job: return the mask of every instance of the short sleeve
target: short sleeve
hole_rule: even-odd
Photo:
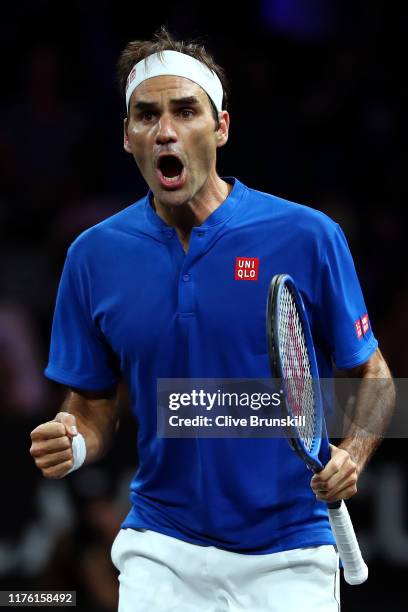
[[[81,275],[79,263],[73,260],[68,253],[61,278],[57,295],[52,327],[49,361],[45,373],[48,378],[68,386],[85,390],[104,390],[113,387],[120,378],[118,365],[114,354],[93,320],[90,305],[91,300],[86,298],[89,291],[86,280]]]
[[[317,316],[315,320],[319,335],[324,341],[329,350],[336,365],[340,369],[349,369],[357,366],[365,362],[377,348],[378,344],[373,334],[368,314],[352,257],[344,234],[339,225],[335,224],[327,236],[321,254],[322,259],[317,289]]]

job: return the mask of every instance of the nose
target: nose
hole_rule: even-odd
[[[163,114],[157,124],[157,128],[156,139],[157,144],[166,144],[170,142],[177,142],[177,136],[173,122],[170,116]]]

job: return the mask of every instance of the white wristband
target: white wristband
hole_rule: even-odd
[[[81,433],[78,433],[72,440],[72,445],[73,457],[74,463],[72,467],[66,474],[66,475],[80,468],[83,464],[85,460],[86,456],[86,447],[85,440]]]

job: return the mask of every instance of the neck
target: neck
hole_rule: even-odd
[[[208,178],[206,182],[203,186],[191,199],[184,203],[176,206],[170,206],[162,204],[156,197],[152,198],[156,212],[163,220],[168,225],[175,228],[180,239],[184,247],[188,247],[188,243],[192,228],[201,225],[224,201],[228,196],[232,188],[232,186],[224,181],[217,175],[214,179]]]

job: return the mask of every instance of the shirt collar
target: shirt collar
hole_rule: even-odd
[[[245,186],[237,179],[233,177],[223,177],[224,180],[232,185],[232,189],[226,199],[222,202],[218,208],[211,213],[208,217],[198,228],[207,230],[226,222],[232,217],[241,198],[245,190]],[[145,199],[145,212],[147,220],[160,232],[167,233],[173,229],[162,220],[153,208],[152,201],[153,195],[150,189]]]

